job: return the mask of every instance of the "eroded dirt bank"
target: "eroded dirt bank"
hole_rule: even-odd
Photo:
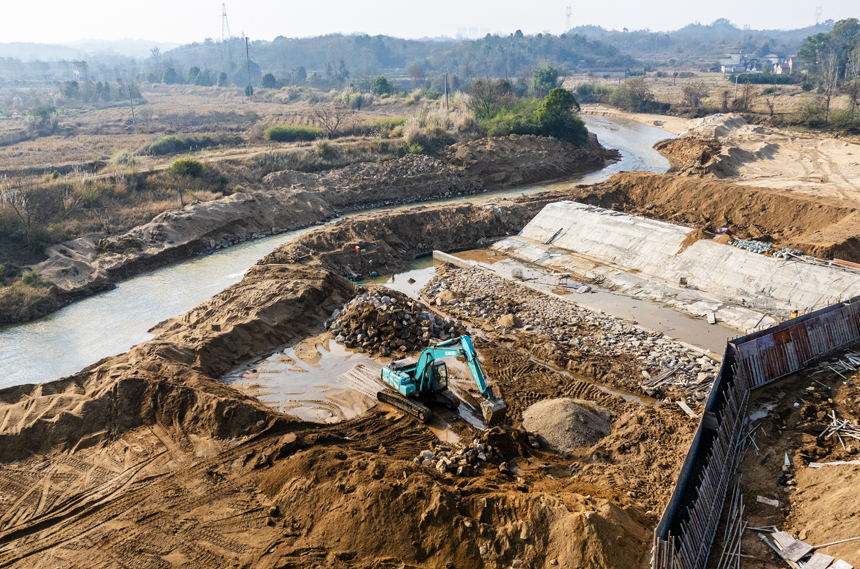
[[[550,138],[512,135],[508,137],[487,139],[459,143],[443,150],[438,157],[411,155],[388,162],[355,164],[341,169],[315,174],[287,171],[270,174],[263,180],[264,190],[250,193],[240,193],[214,201],[189,205],[181,210],[163,213],[148,223],[121,235],[104,238],[86,237],[52,247],[47,252],[49,258],[33,268],[55,286],[33,311],[22,311],[12,306],[0,306],[0,324],[17,322],[43,315],[69,302],[110,287],[121,279],[198,254],[209,252],[248,240],[323,223],[348,211],[397,204],[420,202],[539,182],[599,169],[619,154],[602,147],[594,136],[581,148]]]
[[[598,391],[592,386],[549,370],[496,343],[478,342],[490,377],[497,377],[502,396],[516,409],[561,392],[598,403],[612,412],[612,433],[596,445],[564,458],[530,446],[518,430],[505,429],[480,435],[461,425],[463,437],[480,437],[519,470],[512,476],[488,465],[475,477],[454,477],[411,461],[435,439],[429,430],[405,417],[374,410],[353,421],[331,426],[303,423],[259,403],[215,379],[233,364],[320,331],[324,320],[354,294],[354,286],[331,271],[352,259],[356,237],[376,245],[375,265],[395,267],[432,247],[461,248],[517,230],[543,202],[526,199],[492,206],[436,206],[346,220],[321,228],[274,252],[240,282],[186,314],[158,325],[156,338],[59,381],[0,390],[0,566],[121,566],[133,559],[140,566],[165,567],[448,567],[509,566],[518,559],[524,566],[607,567],[645,567],[654,523],[667,498],[697,423],[673,406],[643,407]]]

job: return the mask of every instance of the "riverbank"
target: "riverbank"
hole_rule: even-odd
[[[208,202],[189,205],[181,210],[163,213],[151,221],[122,235],[104,238],[86,237],[52,247],[47,251],[48,259],[32,268],[40,277],[53,284],[36,308],[14,301],[0,302],[0,324],[20,322],[43,315],[73,301],[111,287],[122,279],[199,254],[205,254],[249,240],[324,223],[349,211],[433,200],[540,182],[598,170],[609,161],[619,159],[619,153],[602,147],[594,135],[580,148],[549,138],[512,135],[508,137],[462,142],[442,151],[438,157],[411,155],[383,163],[362,163],[319,174],[310,174],[288,171],[268,175],[263,181],[267,189],[251,193],[241,193]]]
[[[623,111],[606,105],[598,104],[582,104],[580,113],[584,115],[597,116],[622,119],[635,121],[645,125],[663,129],[675,135],[679,135],[689,129],[690,119],[665,115],[661,115],[645,113],[632,113]]]

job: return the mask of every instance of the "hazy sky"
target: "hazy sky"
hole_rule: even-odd
[[[338,32],[346,33],[361,32],[411,38],[426,36],[456,35],[458,27],[479,27],[506,34],[521,28],[527,34],[546,31],[559,35],[564,29],[566,4],[573,7],[572,25],[592,24],[612,28],[672,30],[693,22],[709,23],[718,18],[727,18],[740,27],[747,23],[756,29],[782,29],[803,27],[815,23],[815,6],[823,6],[823,20],[860,16],[860,0],[724,0],[720,2],[681,0],[612,0],[590,1],[558,0],[433,0],[429,2],[410,0],[244,0],[226,2],[231,33],[237,36],[243,32],[253,39],[272,39],[277,36],[302,37]],[[0,42],[62,43],[82,39],[117,39],[128,38],[181,43],[221,37],[221,2],[209,0],[5,0],[0,19]]]

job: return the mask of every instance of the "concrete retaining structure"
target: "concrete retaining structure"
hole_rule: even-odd
[[[711,310],[732,326],[745,332],[772,326],[777,320],[760,316],[763,312],[783,319],[794,309],[803,313],[843,301],[860,294],[860,273],[791,259],[779,259],[753,253],[707,239],[684,243],[692,230],[686,227],[624,214],[593,206],[566,201],[549,204],[516,236],[500,242],[494,248],[516,258],[580,274],[588,278],[602,276],[622,290],[633,291],[699,315],[710,302],[717,301]],[[686,278],[687,289],[678,284]],[[704,303],[704,307],[695,307],[696,303]],[[618,269],[628,273],[619,276]]]

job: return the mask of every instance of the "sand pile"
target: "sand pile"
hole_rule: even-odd
[[[562,454],[570,452],[576,449],[594,445],[611,432],[611,416],[608,410],[588,401],[565,398],[543,400],[529,407],[523,415],[523,427],[530,432],[535,433],[544,439],[549,445]]]
[[[330,331],[336,335],[336,341],[343,344],[348,348],[377,355],[411,352],[422,349],[435,340],[446,340],[466,333],[466,329],[460,322],[438,316],[429,311],[427,306],[400,293],[383,287],[371,287],[366,294],[356,297],[333,315],[334,320],[329,326]]]

